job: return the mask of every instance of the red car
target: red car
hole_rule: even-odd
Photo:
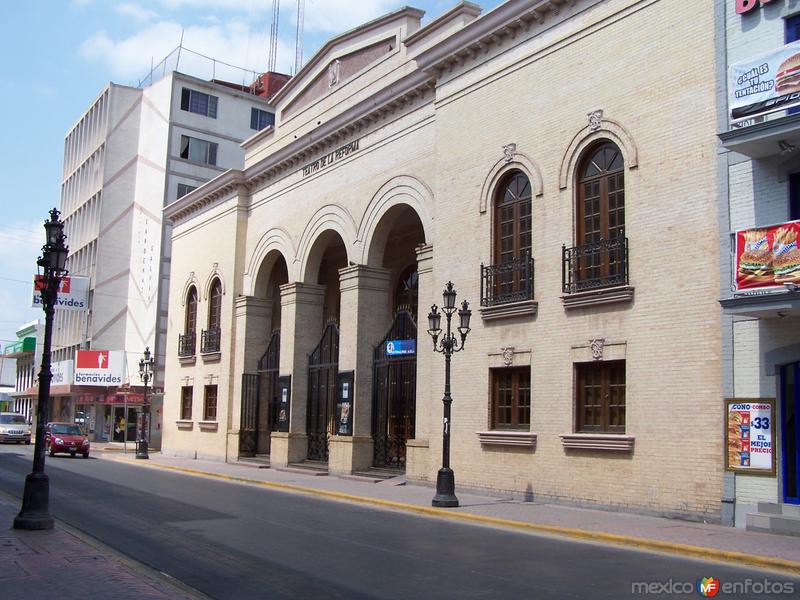
[[[83,458],[88,458],[90,451],[90,442],[79,426],[73,423],[52,422],[47,424],[45,432],[46,449],[51,457],[58,453],[68,453],[74,457],[78,453],[82,454]]]

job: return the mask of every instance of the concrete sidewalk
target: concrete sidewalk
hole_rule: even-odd
[[[337,501],[354,502],[390,510],[399,510],[484,525],[504,527],[538,534],[564,536],[572,538],[621,545],[703,559],[764,568],[800,576],[800,537],[794,537],[751,532],[735,528],[678,520],[522,501],[511,498],[457,492],[461,507],[454,509],[435,509],[429,504],[434,493],[431,488],[418,485],[406,485],[402,478],[378,482],[366,478],[323,476],[301,469],[257,468],[256,464],[243,462],[228,463],[167,457],[159,453],[150,453],[150,460],[135,460],[133,452],[121,453],[114,445],[95,448],[95,455],[103,459],[127,462],[141,467],[166,469],[198,476],[206,476],[293,493],[309,494]]]
[[[4,600],[26,600],[45,598],[81,598],[85,600],[135,600],[202,599],[203,595],[187,590],[163,576],[122,556],[61,524],[57,521],[54,529],[45,531],[23,531],[10,528],[20,508],[19,501],[8,496],[0,495],[0,560],[0,597]]]

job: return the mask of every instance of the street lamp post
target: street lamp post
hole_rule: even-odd
[[[135,459],[149,459],[148,449],[149,435],[150,408],[148,400],[148,383],[152,376],[154,363],[154,359],[151,355],[149,348],[147,346],[143,357],[139,363],[139,374],[144,386],[143,403],[139,411],[137,419],[137,446]]]
[[[21,510],[14,520],[13,527],[17,529],[34,530],[52,529],[55,523],[49,513],[49,479],[44,471],[45,463],[45,428],[47,421],[47,405],[50,393],[50,385],[52,377],[51,366],[51,343],[53,327],[54,310],[61,281],[68,273],[65,267],[69,248],[65,245],[64,224],[57,209],[53,208],[50,212],[50,220],[45,221],[46,243],[42,249],[42,255],[37,262],[40,272],[35,284],[40,293],[45,319],[44,345],[39,378],[39,385],[37,405],[37,421],[32,472],[26,476]]]
[[[441,314],[435,304],[431,307],[431,311],[428,316],[428,332],[433,339],[434,351],[445,355],[445,387],[443,399],[443,449],[442,466],[437,475],[436,494],[432,501],[432,506],[439,507],[458,507],[459,503],[455,493],[454,473],[450,467],[450,443],[451,409],[452,400],[450,384],[450,368],[451,358],[454,353],[463,350],[466,338],[470,330],[469,326],[471,315],[468,302],[464,300],[458,313],[459,317],[459,325],[460,343],[451,329],[451,317],[456,311],[456,292],[452,282],[448,282],[443,293],[443,302],[442,311],[445,315],[447,325],[445,335],[439,340],[441,332]]]

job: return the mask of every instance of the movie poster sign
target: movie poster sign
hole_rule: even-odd
[[[729,70],[729,105],[731,112],[731,120],[735,121],[756,115],[782,110],[794,106],[800,105],[800,40],[778,48],[770,52],[743,62],[732,64]]]
[[[61,279],[54,309],[59,310],[84,311],[88,309],[89,277],[66,276]],[[34,280],[32,303],[31,307],[38,308],[42,307],[41,291],[44,285],[44,276],[40,275],[35,275]]]
[[[74,381],[75,385],[94,386],[118,386],[122,384],[124,369],[124,351],[96,350],[78,350],[76,360]]]
[[[798,249],[798,238],[800,238],[800,221],[793,221],[778,225],[737,231],[735,235],[735,287],[737,291],[749,289],[779,286],[789,283],[800,284],[800,249]]]
[[[775,476],[775,399],[727,399],[725,403],[726,407],[726,433],[725,437],[726,459],[725,465],[727,470]]]

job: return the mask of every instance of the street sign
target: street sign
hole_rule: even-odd
[[[391,340],[386,342],[386,355],[391,356],[414,355],[416,352],[416,340]]]

